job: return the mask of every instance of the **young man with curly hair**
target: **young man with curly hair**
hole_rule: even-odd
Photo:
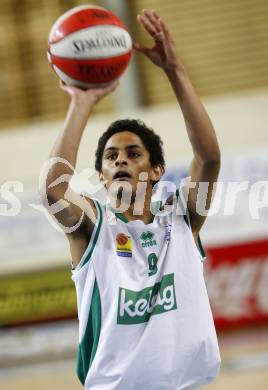
[[[136,43],[133,47],[162,69],[170,83],[183,114],[187,132],[193,151],[193,157],[189,170],[190,180],[198,185],[188,187],[188,195],[185,199],[188,212],[188,220],[177,210],[184,194],[174,193],[167,209],[165,205],[155,214],[151,204],[154,184],[160,180],[165,168],[161,139],[140,120],[121,120],[114,122],[100,138],[96,154],[95,167],[108,191],[111,204],[104,206],[94,199],[74,195],[66,182],[50,187],[48,186],[63,175],[72,175],[71,166],[75,166],[80,140],[93,108],[101,99],[116,88],[116,82],[107,87],[84,91],[67,85],[60,86],[72,98],[64,127],[53,148],[50,157],[68,161],[68,166],[60,161],[50,169],[46,182],[48,203],[62,205],[55,216],[61,225],[77,228],[66,233],[70,246],[74,267],[72,276],[77,290],[79,325],[78,375],[86,389],[97,390],[164,390],[195,389],[211,381],[217,375],[220,360],[216,335],[203,277],[202,256],[198,249],[200,230],[206,218],[198,213],[196,206],[199,182],[208,182],[206,205],[209,209],[220,166],[220,153],[216,135],[210,120],[194,89],[166,25],[155,11],[145,10],[138,17],[138,21],[154,41],[153,48],[148,48]],[[61,204],[66,192],[76,200],[66,208]],[[118,207],[124,205],[123,211],[118,212]]]

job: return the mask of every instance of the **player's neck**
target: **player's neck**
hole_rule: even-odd
[[[148,224],[152,222],[153,216],[151,210],[151,203],[152,191],[148,191],[145,196],[145,200],[144,198],[140,199],[136,196],[137,197],[134,197],[126,211],[122,212],[125,218],[129,221],[136,220],[140,220],[144,222],[146,224]]]
[[[130,208],[122,214],[125,216],[128,221],[136,220],[140,220],[147,224],[151,223],[152,221],[153,216],[149,206],[149,209],[144,209],[143,213],[142,215],[138,215],[135,212],[134,207],[133,209],[130,205]]]

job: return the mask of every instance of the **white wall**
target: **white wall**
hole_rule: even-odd
[[[218,97],[203,100],[216,129],[223,154],[231,150],[239,150],[268,146],[268,89],[246,92],[242,94],[234,94]],[[63,122],[42,124],[37,123],[15,130],[8,130],[0,132],[0,172],[1,182],[9,180],[22,180],[25,190],[35,188],[38,184],[38,179],[41,167],[47,157],[59,130],[63,126]],[[186,134],[181,114],[176,104],[167,106],[162,106],[130,112],[125,112],[121,117],[141,118],[158,132],[163,139],[167,163],[191,158],[191,149]],[[94,155],[98,138],[110,123],[110,122],[119,118],[114,114],[110,116],[94,117],[89,122],[82,141],[78,162],[78,170],[88,167],[94,167]]]

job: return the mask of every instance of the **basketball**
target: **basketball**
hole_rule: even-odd
[[[128,241],[128,235],[127,237],[124,233],[120,233],[116,236],[116,240],[119,245],[125,245]]]
[[[108,10],[101,7],[87,5],[75,7],[71,9],[58,18],[52,27],[49,34],[47,55],[52,68],[60,79],[67,83],[84,89],[92,87],[104,86],[120,77],[127,67],[131,57],[132,45],[132,41],[127,29],[123,22],[115,15]]]

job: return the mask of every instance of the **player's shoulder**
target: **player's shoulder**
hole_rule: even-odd
[[[94,198],[84,196],[84,203],[83,212],[84,214],[80,224],[76,231],[73,234],[67,235],[69,241],[72,260],[73,267],[77,267],[80,263],[87,249],[92,241],[96,241],[99,235],[102,224],[103,218],[103,212],[101,204]]]
[[[161,201],[162,207],[166,206],[165,205],[169,206],[173,205],[175,207],[178,203],[185,208],[186,208],[185,195],[184,197],[183,191],[181,187],[179,187],[165,199]]]
[[[100,220],[103,220],[103,215],[105,212],[105,208],[98,199],[88,196],[84,196],[85,202],[85,206],[84,210],[85,216],[85,221],[89,224],[94,226],[99,223]]]
[[[79,239],[84,237],[88,238],[97,224],[102,214],[100,203],[96,199],[89,196],[83,194],[81,197],[83,202],[78,205],[81,209],[82,214],[80,219],[77,223],[76,229],[73,230],[72,234],[68,235],[68,238],[73,238],[76,240],[78,237]]]

